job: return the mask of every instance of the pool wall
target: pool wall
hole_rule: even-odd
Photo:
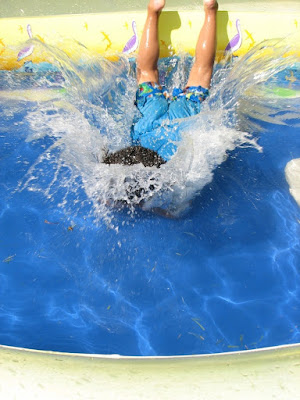
[[[9,18],[0,18],[0,69],[20,68],[27,61],[38,62],[51,60],[49,53],[35,45],[29,55],[18,61],[18,52],[24,48],[25,43],[29,38],[28,28],[29,24],[32,37],[48,45],[52,45],[64,51],[71,58],[77,61],[81,55],[78,43],[88,48],[91,53],[96,55],[103,54],[108,57],[113,57],[124,50],[128,41],[134,34],[135,24],[137,36],[140,38],[146,16],[145,11],[108,12],[84,14],[42,15],[31,7],[27,9],[24,4],[21,9],[26,16],[18,17],[16,10],[12,10]],[[300,32],[300,2],[284,2],[284,6],[280,3],[275,2],[265,3],[253,2],[247,10],[247,3],[239,3],[227,3],[220,5],[220,10],[218,14],[218,29],[217,48],[218,60],[222,59],[226,54],[225,50],[231,40],[239,35],[240,40],[232,49],[232,53],[235,57],[243,55],[258,43],[266,39],[275,38],[281,38],[291,35],[291,41],[297,41],[293,36]],[[168,7],[162,14],[160,20],[160,55],[165,57],[181,51],[188,52],[193,56],[195,44],[204,16],[201,6],[190,10],[178,7]],[[132,47],[128,54],[135,56],[135,51]]]
[[[0,353],[1,393],[4,399],[68,399],[72,400],[95,399],[139,399],[176,399],[219,400],[223,399],[238,400],[268,399],[289,400],[299,398],[300,380],[300,345],[285,346],[244,352],[184,357],[126,357],[56,353],[27,350],[1,346]]]
[[[300,158],[296,159],[294,159],[289,162],[286,166],[285,171],[286,179],[289,185],[291,195],[292,195],[300,207]]]
[[[0,391],[2,399],[37,399],[41,398],[72,399],[202,399],[274,399],[287,400],[299,398],[300,388],[300,344],[257,350],[222,354],[198,355],[187,357],[130,357],[69,354],[39,351],[0,346]],[[138,36],[140,36],[145,18],[145,2],[132,1],[125,4],[121,0],[113,2],[114,12],[107,1],[98,2],[94,1],[73,4],[69,1],[60,2],[32,1],[27,3],[15,1],[5,8],[0,19],[0,69],[20,68],[26,61],[51,61],[47,53],[33,50],[28,56],[19,61],[16,56],[29,38],[27,27],[31,28],[33,38],[62,49],[74,60],[79,59],[78,46],[71,43],[77,40],[93,53],[113,57],[116,53],[121,52],[132,35],[132,21],[136,23]],[[220,4],[218,23],[218,59],[223,58],[229,41],[237,34],[243,35],[240,46],[233,51],[233,56],[241,56],[263,39],[289,37],[292,42],[300,29],[300,2],[225,1]],[[181,51],[189,51],[192,55],[199,28],[203,19],[203,13],[195,1],[184,9],[182,1],[170,0],[166,11],[162,14],[160,42],[162,57]]]

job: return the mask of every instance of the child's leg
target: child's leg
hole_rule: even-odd
[[[140,43],[137,60],[137,75],[138,83],[140,84],[144,82],[153,82],[158,83],[158,76],[157,63],[159,55],[158,30],[158,22],[160,13],[163,8],[165,4],[165,0],[150,0],[148,6],[148,12],[147,17],[142,36]]]
[[[214,63],[216,48],[216,18],[218,6],[217,0],[204,0],[205,21],[200,32],[196,47],[195,61],[190,73],[187,86],[201,86],[204,88],[209,88],[210,86]]]

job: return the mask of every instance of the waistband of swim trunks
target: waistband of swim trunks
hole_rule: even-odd
[[[199,101],[201,102],[207,98],[209,94],[209,90],[200,86],[193,86],[185,87],[184,89],[176,88],[173,89],[172,96],[170,96],[165,86],[159,84],[155,82],[144,82],[139,84],[136,96],[137,99],[141,98],[157,96],[163,96],[168,99],[175,100],[183,96],[194,101]]]
[[[172,94],[173,101],[181,97],[185,97],[190,100],[198,102],[202,102],[207,98],[209,94],[209,90],[199,85],[200,86],[189,86],[183,89],[183,90],[179,88],[174,88]]]
[[[139,84],[137,92],[137,97],[146,97],[152,95],[159,95],[157,96],[164,95],[166,98],[168,94],[166,89],[165,86],[159,84],[155,82],[144,82],[140,84]]]

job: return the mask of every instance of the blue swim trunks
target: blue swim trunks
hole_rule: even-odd
[[[164,160],[168,161],[174,155],[177,150],[177,146],[181,139],[178,119],[189,117],[198,114],[201,108],[201,103],[206,99],[209,94],[209,90],[199,86],[188,87],[183,90],[176,88],[174,89],[171,97],[169,97],[165,88],[155,83],[147,82],[139,85],[136,96],[136,104],[138,109],[142,115],[133,125],[131,133],[132,141],[134,145],[139,145],[157,152]]]

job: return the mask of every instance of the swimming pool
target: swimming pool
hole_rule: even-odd
[[[137,398],[199,398],[199,392],[204,399],[227,398],[267,398],[290,399],[298,396],[299,343],[298,319],[299,297],[297,175],[299,103],[298,28],[299,5],[295,2],[270,3],[223,1],[219,8],[218,65],[209,105],[200,119],[186,123],[186,136],[175,161],[159,174],[147,171],[107,170],[100,163],[103,150],[125,145],[135,87],[133,77],[134,61],[115,57],[130,36],[132,20],[136,21],[139,35],[143,24],[143,12],[133,11],[133,3],[115,2],[118,11],[131,9],[129,13],[78,14],[102,11],[103,4],[83,3],[20,4],[16,1],[4,9],[0,27],[0,72],[1,208],[1,295],[1,388],[6,397],[83,398]],[[182,53],[190,52],[201,16],[195,4],[183,7],[174,0],[166,11],[162,30],[161,55],[170,57],[175,74],[162,62],[163,76],[170,85],[184,81],[184,70],[191,60]],[[147,189],[156,181],[154,200],[145,194],[144,209],[122,208],[118,200],[128,196],[134,178]],[[237,19],[240,23],[243,40],[235,55],[246,55],[242,62],[234,57],[228,64],[223,62],[224,48],[236,32]],[[171,211],[173,218],[166,219],[150,211],[152,205]],[[20,349],[15,345],[41,349],[61,349],[63,353]],[[17,62],[18,52],[32,52],[30,57]],[[140,357],[146,354],[173,354],[169,357]],[[140,354],[136,357],[116,356],[109,353]],[[98,60],[99,52],[115,62]],[[115,114],[111,105],[117,99],[120,106]],[[28,40],[28,24],[35,38]],[[261,40],[272,40],[256,47]],[[65,351],[86,352],[77,355]],[[272,39],[286,36],[284,41]],[[59,15],[72,12],[79,15]]]
[[[300,157],[298,98],[283,99],[270,96],[277,88],[298,90],[299,70],[296,57],[274,67],[274,54],[253,68],[253,58],[261,48],[256,48],[248,58],[230,66],[219,66],[215,73],[215,90],[202,117],[188,121],[187,134],[177,159],[164,170],[158,172],[143,168],[134,171],[142,183],[157,182],[154,199],[151,193],[143,210],[127,207],[115,210],[110,201],[120,200],[122,182],[132,178],[132,171],[100,165],[101,151],[112,143],[117,147],[129,141],[126,132],[133,112],[127,114],[127,119],[121,118],[124,108],[130,109],[135,86],[132,71],[135,65],[121,58],[118,64],[102,60],[96,64],[91,57],[85,65],[65,66],[61,53],[50,49],[58,61],[51,66],[26,63],[20,71],[2,72],[1,125],[1,298],[1,344],[38,349],[69,352],[132,355],[183,355],[237,351],[299,342],[299,207],[289,192],[283,169],[290,160]],[[176,58],[161,61],[163,77],[169,85],[182,79],[191,58]],[[154,204],[170,211],[172,218],[165,218],[150,211]],[[241,83],[240,78],[244,72],[250,77],[250,66],[259,84],[250,84],[251,78]],[[113,85],[113,77],[118,68],[117,80]],[[166,67],[174,64],[175,73]],[[273,65],[261,71],[261,65]],[[293,84],[285,77],[295,77]],[[113,105],[115,100],[119,105],[116,111]]]

